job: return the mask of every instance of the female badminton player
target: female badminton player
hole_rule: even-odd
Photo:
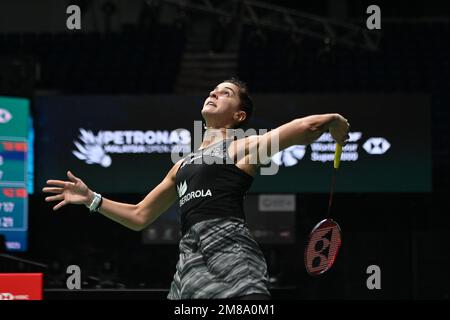
[[[43,192],[55,194],[47,197],[45,201],[59,201],[52,209],[57,210],[68,204],[84,204],[92,211],[97,211],[103,215],[133,230],[140,231],[153,222],[177,200],[180,212],[182,236],[179,246],[179,258],[167,298],[172,300],[179,299],[269,299],[267,264],[260,248],[248,230],[243,209],[243,198],[250,187],[259,167],[273,155],[270,146],[275,136],[278,140],[278,152],[292,145],[307,145],[319,138],[325,131],[329,131],[338,144],[345,145],[348,138],[349,122],[339,114],[320,114],[295,119],[261,135],[254,135],[237,139],[233,135],[233,130],[246,124],[252,115],[253,105],[245,84],[234,78],[221,83],[211,91],[205,101],[201,112],[206,128],[200,148],[177,162],[158,185],[138,204],[121,203],[105,198],[94,192],[79,178],[67,171],[68,181],[48,180]],[[222,163],[209,161],[197,162],[202,157],[222,158]],[[257,151],[264,147],[269,151],[266,157],[260,155]]]

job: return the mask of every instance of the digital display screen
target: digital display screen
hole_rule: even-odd
[[[428,96],[420,95],[388,94],[384,95],[358,94],[294,95],[285,97],[276,95],[255,96],[257,128],[273,128],[297,117],[302,117],[314,114],[339,113],[350,122],[350,141],[343,149],[340,166],[337,173],[336,192],[432,192],[431,127],[431,104]],[[329,192],[330,180],[332,176],[335,144],[329,133],[325,133],[315,142],[307,146],[293,146],[271,158],[280,165],[277,175],[258,176],[253,185],[252,192]]]
[[[170,152],[182,149],[189,153],[194,144],[194,120],[201,121],[201,110],[205,97],[168,95],[164,96],[41,96],[36,98],[36,180],[39,188],[43,187],[47,179],[66,179],[66,171],[70,170],[85,181],[91,189],[106,193],[148,193],[162,180],[173,165]],[[428,96],[411,94],[384,94],[294,95],[260,94],[253,96],[256,111],[250,126],[256,129],[272,129],[296,118],[325,113],[339,113],[350,121],[350,140],[343,150],[335,192],[431,192],[431,153],[430,102]],[[273,156],[272,165],[276,164],[278,169],[275,175],[258,175],[249,191],[255,193],[269,193],[328,192],[333,166],[335,143],[329,134],[325,132],[320,139],[308,146],[293,146]]]
[[[28,212],[28,191],[27,193],[29,175],[28,148],[29,150],[28,140],[30,136],[29,131],[30,118],[29,117],[29,101],[26,99],[0,97],[0,234],[4,236],[6,244],[7,251],[27,251]]]
[[[96,192],[111,193],[147,193],[161,181],[173,165],[170,154],[173,149],[180,145],[190,152],[192,120],[197,119],[200,112],[199,106],[203,103],[197,98],[175,99],[170,96],[123,96],[53,97],[36,97],[36,117],[35,121],[36,135],[36,182],[41,190],[48,179],[67,179],[66,172],[70,170]]]

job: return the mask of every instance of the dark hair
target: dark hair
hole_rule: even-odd
[[[237,124],[234,128],[240,128],[245,127],[248,123],[254,111],[253,102],[249,94],[247,84],[235,77],[232,77],[232,78],[222,81],[225,82],[231,83],[239,87],[239,96],[241,104],[241,110],[245,112],[246,116],[245,120]]]

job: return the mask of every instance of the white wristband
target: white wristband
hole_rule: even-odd
[[[86,204],[86,207],[88,207],[90,211],[90,212],[94,212],[97,211],[99,204],[102,198],[101,194],[94,192],[94,197],[90,205],[88,206]]]

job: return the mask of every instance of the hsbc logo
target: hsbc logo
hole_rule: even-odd
[[[2,108],[0,108],[0,124],[4,124],[9,122],[12,118],[12,117],[11,113],[7,110]]]
[[[14,295],[10,293],[0,293],[0,300],[14,300]]]
[[[391,144],[384,138],[380,137],[374,137],[369,139],[364,143],[363,147],[369,154],[378,155],[386,153],[386,151],[390,148]]]
[[[0,293],[0,301],[3,300],[30,300],[30,299],[29,295],[15,295],[11,293]]]

